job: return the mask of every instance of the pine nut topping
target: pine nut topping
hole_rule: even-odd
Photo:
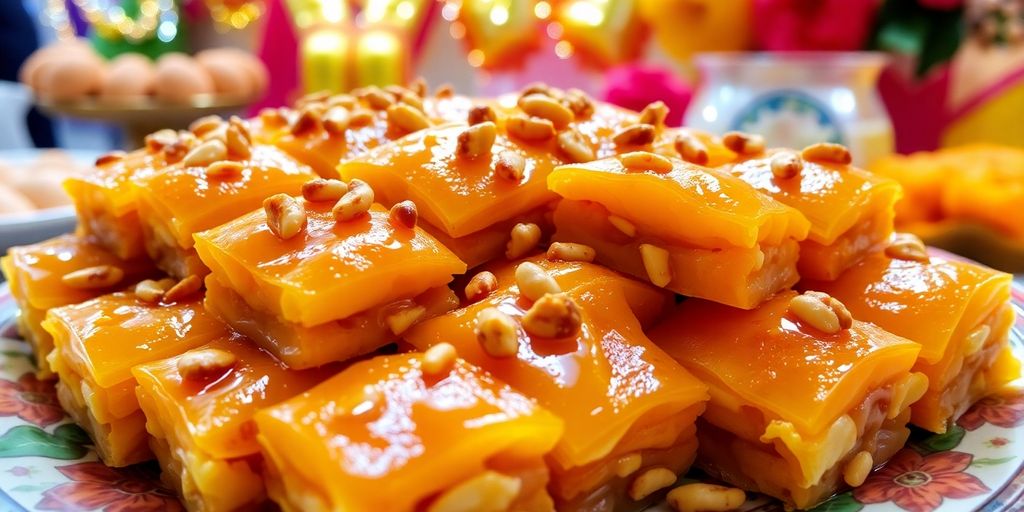
[[[424,110],[423,102],[421,98],[415,94],[409,91],[404,91],[399,97],[399,102],[410,106],[420,111]]]
[[[517,114],[509,117],[506,123],[506,130],[512,136],[525,141],[532,142],[544,141],[553,138],[556,132],[553,124],[550,120]]]
[[[886,416],[889,420],[896,418],[914,403],[921,399],[927,391],[929,386],[928,378],[924,374],[915,372],[905,377],[893,385],[892,395]]]
[[[124,271],[120,268],[109,265],[101,265],[81,269],[70,272],[62,276],[62,283],[71,288],[87,290],[108,288],[121,282],[125,275]]]
[[[991,333],[991,328],[988,324],[983,324],[973,330],[966,336],[965,341],[964,355],[969,356],[978,352],[983,348]]]
[[[279,238],[283,240],[291,239],[300,233],[306,225],[307,217],[303,203],[286,194],[280,193],[269,197],[264,200],[263,205],[266,215],[268,228]]]
[[[410,93],[408,89],[402,86],[395,84],[384,86],[383,90],[391,95],[395,98],[400,99],[403,94]]]
[[[631,147],[648,145],[654,142],[656,135],[656,131],[654,126],[649,124],[635,124],[622,129],[613,135],[613,142],[620,147]]]
[[[515,274],[516,284],[521,295],[531,301],[535,301],[548,294],[557,294],[562,291],[556,280],[551,276],[541,267],[531,262],[523,262],[516,267]]]
[[[555,97],[556,92],[553,88],[542,82],[534,82],[529,84],[520,91],[520,98],[536,94],[545,95]]]
[[[852,487],[857,487],[863,484],[869,475],[873,467],[873,459],[871,453],[867,451],[860,451],[847,463],[843,470],[843,477],[845,482]]]
[[[422,372],[427,375],[436,375],[448,371],[455,362],[457,355],[456,349],[451,343],[443,342],[429,348],[423,353],[421,365]]]
[[[616,476],[623,478],[632,474],[639,470],[642,465],[642,454],[634,452],[621,457],[616,461],[615,472]]]
[[[220,180],[231,180],[240,177],[245,166],[239,162],[228,160],[222,160],[210,164],[205,170],[206,178]]]
[[[797,176],[803,170],[803,161],[799,155],[791,151],[782,151],[772,156],[770,160],[770,170],[775,177],[782,179],[788,179]]]
[[[698,165],[706,165],[709,160],[708,150],[706,145],[697,137],[691,133],[686,132],[678,134],[674,142],[674,147],[682,159],[688,162]]]
[[[350,124],[350,115],[348,109],[339,106],[328,109],[323,117],[322,122],[325,131],[332,135],[341,135],[347,130]]]
[[[555,294],[546,294],[536,300],[523,317],[522,322],[523,328],[531,335],[547,338],[563,338],[575,335],[580,329],[582,322],[581,314],[578,307],[570,297],[562,292]]]
[[[209,348],[189,351],[181,355],[176,364],[178,372],[184,380],[195,382],[205,382],[219,378],[236,365],[237,359],[235,355],[227,351]]]
[[[852,156],[847,148],[841,144],[829,143],[818,143],[806,147],[802,150],[801,154],[804,159],[809,161],[842,165],[848,165],[852,163]]]
[[[577,119],[584,119],[589,117],[593,114],[595,110],[593,102],[585,92],[575,88],[569,88],[561,100],[574,114]]]
[[[337,179],[328,179],[318,178],[302,184],[302,195],[307,201],[314,202],[318,202],[337,201],[347,192],[348,188],[347,184]]]
[[[667,501],[674,510],[681,512],[723,512],[737,509],[746,502],[745,492],[739,489],[704,483],[693,483],[677,487],[669,492],[667,496]]]
[[[287,124],[287,120],[281,110],[276,108],[262,108],[258,114],[260,122],[266,127],[277,128]]]
[[[399,131],[406,133],[412,133],[426,128],[430,126],[430,122],[423,112],[413,107],[406,104],[397,104],[387,108],[387,120],[389,125]]]
[[[356,128],[364,127],[370,125],[377,116],[373,112],[363,108],[351,109],[349,116],[349,126]]]
[[[509,510],[522,488],[522,483],[521,479],[494,471],[487,470],[445,491],[427,508],[425,512],[463,512],[502,511]]]
[[[333,208],[333,215],[337,221],[346,221],[351,220],[367,213],[374,201],[374,193],[371,187],[365,182],[357,179],[354,179],[349,182],[347,191]]]
[[[451,84],[444,83],[437,87],[434,94],[436,98],[451,98],[454,94],[454,90]]]
[[[353,96],[349,94],[336,94],[327,100],[326,106],[328,109],[336,107],[340,107],[349,110],[356,108],[359,104],[358,100]]]
[[[249,127],[249,122],[236,115],[232,115],[229,119],[229,126],[234,128],[250,145],[252,141],[252,136]]]
[[[148,151],[155,153],[172,144],[178,141],[179,137],[177,131],[170,129],[162,129],[145,136],[145,144]]]
[[[514,356],[518,353],[519,343],[518,331],[514,320],[508,315],[493,307],[489,307],[480,311],[476,317],[475,333],[478,341],[485,353],[496,358],[505,358]]]
[[[301,137],[319,130],[322,126],[322,118],[316,110],[309,108],[304,108],[294,120],[291,125],[289,131],[293,136]]]
[[[495,164],[495,174],[500,178],[515,182],[519,181],[524,177],[526,164],[525,158],[516,152],[508,151],[504,151],[499,154]]]
[[[225,144],[229,155],[238,159],[247,159],[251,157],[252,153],[251,143],[242,130],[237,125],[229,125],[225,133]]]
[[[479,105],[471,108],[468,113],[467,120],[469,125],[474,125],[486,122],[497,123],[497,115],[491,107],[486,105]]]
[[[182,161],[193,146],[194,140],[190,138],[184,138],[184,137],[162,148],[162,153],[167,164],[173,164]]]
[[[596,256],[596,251],[591,247],[583,244],[575,243],[554,242],[549,247],[546,255],[549,260],[575,261],[592,262]]]
[[[634,237],[637,233],[637,228],[633,223],[621,217],[614,215],[609,215],[608,220],[614,227],[624,234],[630,237]]]
[[[373,110],[383,110],[387,109],[394,104],[393,96],[380,89],[375,87],[371,87],[363,91],[357,95],[369,105]]]
[[[385,317],[384,322],[395,336],[400,335],[418,322],[425,316],[427,311],[425,307],[420,305],[411,307],[403,308]]]
[[[801,321],[826,334],[835,334],[844,329],[852,327],[852,317],[847,308],[838,300],[822,292],[809,291],[792,298],[788,310]]]
[[[650,244],[641,244],[640,247],[641,258],[650,282],[656,286],[661,287],[667,286],[672,281],[672,275],[670,265],[670,255],[668,251],[660,247]]]
[[[669,110],[663,101],[655,101],[644,107],[639,116],[639,123],[652,125],[657,128],[665,126],[665,123]]]
[[[100,167],[123,160],[127,154],[123,151],[112,151],[100,156],[96,160],[94,164],[96,167]]]
[[[730,150],[741,155],[748,155],[759,154],[765,150],[765,141],[762,136],[755,134],[749,134],[742,132],[732,131],[724,134],[722,138],[723,145]]]
[[[488,121],[471,125],[460,133],[457,139],[456,154],[461,157],[472,159],[489,154],[497,136],[497,129],[495,123]]]
[[[137,298],[145,302],[152,303],[160,302],[163,298],[165,293],[169,287],[173,285],[154,280],[147,279],[137,283],[134,291]]]
[[[200,118],[192,122],[189,126],[189,130],[198,137],[202,137],[209,132],[216,129],[221,126],[224,121],[219,115],[208,115]]]
[[[542,234],[540,228],[536,224],[530,223],[517,223],[511,231],[510,239],[507,244],[505,256],[509,259],[517,259],[525,255],[535,248],[540,241]]]
[[[645,470],[633,479],[628,488],[628,493],[631,499],[635,501],[643,500],[652,494],[660,490],[668,487],[675,483],[677,476],[673,471],[663,467],[656,467]]]
[[[417,223],[418,215],[416,204],[410,200],[404,200],[392,206],[389,213],[389,221],[395,228],[410,229],[414,229]]]
[[[177,302],[190,297],[200,291],[203,285],[202,278],[196,275],[189,275],[169,288],[162,299],[166,302]]]
[[[518,105],[521,110],[530,116],[549,120],[557,130],[561,130],[569,124],[574,121],[574,114],[570,109],[562,104],[556,99],[544,94],[532,94],[519,98]]]
[[[185,167],[193,167],[206,166],[217,161],[226,159],[227,155],[227,149],[224,143],[219,140],[213,139],[204,142],[187,153],[182,162]]]
[[[884,251],[885,255],[893,259],[926,263],[930,262],[927,250],[922,240],[913,234],[901,233],[893,236],[891,241]]]
[[[331,92],[328,90],[320,90],[305,94],[296,101],[296,105],[301,108],[311,104],[321,103],[327,100],[331,97]]]
[[[420,97],[425,97],[427,93],[428,87],[426,80],[422,77],[418,77],[412,81],[408,85],[408,89]]]
[[[567,158],[569,162],[578,163],[593,161],[595,157],[595,152],[585,138],[580,133],[573,129],[568,129],[561,132],[557,135],[557,144],[563,155]]]
[[[667,173],[673,171],[673,164],[668,158],[654,153],[643,151],[634,151],[620,155],[619,159],[623,166],[629,171],[635,172],[652,171],[659,174]]]
[[[480,301],[497,289],[497,279],[495,275],[488,271],[482,271],[473,276],[465,287],[465,296],[468,302],[473,303]]]

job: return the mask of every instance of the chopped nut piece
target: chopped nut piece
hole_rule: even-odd
[[[338,106],[329,109],[324,115],[322,122],[325,131],[332,135],[341,135],[346,131],[350,123],[350,115],[348,109]]]
[[[473,107],[469,110],[467,118],[468,124],[473,125],[485,122],[497,123],[497,115],[491,107],[487,105],[478,105]]]
[[[681,512],[723,512],[737,509],[746,502],[746,496],[744,491],[740,489],[704,483],[693,483],[677,487],[669,492],[666,499],[670,506],[675,510]]]
[[[173,164],[182,161],[191,149],[195,141],[191,138],[179,138],[178,140],[162,148],[162,151],[165,159],[168,164]]]
[[[389,222],[396,227],[406,229],[414,229],[417,223],[418,215],[416,204],[410,200],[405,200],[393,205],[389,213]]]
[[[523,317],[522,322],[523,328],[531,335],[548,338],[563,338],[575,335],[580,329],[582,322],[581,314],[575,302],[567,295],[563,293],[546,294],[536,300]]]
[[[245,168],[243,164],[239,162],[227,160],[223,160],[212,163],[208,166],[205,171],[207,178],[221,180],[237,179]]]
[[[620,130],[613,135],[613,141],[618,147],[642,146],[652,144],[656,137],[656,131],[653,125],[647,124],[636,124],[624,128]]]
[[[884,250],[885,255],[893,259],[926,263],[930,261],[927,250],[921,239],[916,236],[911,234],[902,233],[894,235],[888,246]]]
[[[326,106],[328,110],[332,108],[339,107],[349,110],[356,108],[359,104],[358,100],[353,96],[349,94],[338,94],[333,96],[327,101]]]
[[[574,121],[575,116],[571,110],[557,100],[545,94],[533,94],[521,97],[518,101],[518,105],[521,110],[530,116],[549,120],[557,130],[561,130],[569,124]]]
[[[495,174],[499,177],[512,181],[520,181],[524,176],[526,164],[524,157],[517,153],[510,151],[504,151],[498,155],[495,165]]]
[[[698,165],[706,165],[709,160],[708,150],[706,145],[696,136],[687,132],[678,134],[674,142],[674,147],[682,159],[688,162]]]
[[[560,100],[564,104],[574,113],[576,119],[582,119],[589,118],[595,112],[594,104],[588,95],[584,92],[578,89],[570,88]]]
[[[663,467],[655,467],[645,470],[633,479],[628,488],[628,493],[631,499],[635,501],[639,501],[662,489],[666,488],[675,483],[677,476],[673,471]]]
[[[370,108],[377,110],[386,110],[394,104],[393,96],[376,87],[372,87],[367,89],[360,94],[358,96],[365,101]]]
[[[280,109],[274,108],[262,108],[258,115],[261,123],[266,127],[275,128],[281,127],[287,124],[287,119]]]
[[[652,171],[661,174],[667,173],[673,171],[673,165],[671,160],[661,155],[644,151],[636,151],[622,154],[618,158],[626,169],[633,172]]]
[[[651,125],[657,128],[664,127],[669,110],[665,103],[661,101],[656,101],[647,105],[641,112],[639,118],[639,123]]]
[[[290,134],[301,137],[319,130],[322,126],[322,122],[320,114],[315,110],[308,108],[304,108],[293,121],[290,127]]]
[[[69,287],[77,289],[98,289],[111,287],[119,283],[123,280],[125,273],[121,268],[110,265],[101,265],[81,269],[70,272],[62,276],[62,283]]]
[[[660,247],[650,244],[640,244],[640,250],[643,264],[646,272],[651,283],[659,287],[667,286],[672,281],[672,275],[670,265],[670,255],[668,251]]]
[[[178,360],[176,364],[178,372],[184,380],[195,382],[204,382],[219,378],[235,366],[237,359],[235,355],[227,351],[209,348],[209,349],[192,350],[183,354]]]
[[[414,93],[422,98],[427,95],[428,87],[426,80],[422,77],[418,77],[410,82],[407,88]]]
[[[557,137],[557,143],[561,152],[570,162],[579,163],[592,161],[595,157],[595,153],[589,143],[580,133],[573,129],[568,129],[559,133]]]
[[[555,97],[556,93],[551,87],[544,83],[540,82],[534,82],[529,84],[520,91],[520,98],[535,94],[547,95],[548,96]]]
[[[577,261],[592,262],[596,256],[596,251],[591,247],[584,244],[574,243],[554,242],[549,246],[546,257],[550,260]]]
[[[759,154],[765,150],[765,141],[763,137],[759,135],[735,131],[731,131],[724,134],[722,138],[722,142],[725,147],[734,152],[741,155],[748,155]]]
[[[224,119],[217,115],[208,115],[200,118],[193,122],[189,126],[189,130],[198,137],[202,137],[209,132],[216,129],[224,123]]]
[[[496,126],[493,122],[487,121],[469,126],[458,135],[456,151],[457,155],[461,157],[472,159],[489,154],[497,136],[497,130]]]
[[[388,125],[400,131],[406,133],[412,133],[426,128],[430,126],[430,120],[419,110],[406,104],[396,104],[387,108],[387,115]]]
[[[399,96],[399,101],[404,104],[408,105],[418,110],[423,111],[424,107],[422,99],[418,96],[410,91],[406,91]]]
[[[489,307],[479,312],[476,317],[475,334],[485,353],[496,358],[503,358],[515,356],[518,352],[519,344],[519,337],[515,321],[508,315],[493,307]]]
[[[852,325],[852,317],[847,308],[838,300],[822,292],[809,291],[793,298],[790,303],[790,311],[801,321],[826,334],[834,334],[843,329],[849,329]]]
[[[486,271],[482,271],[473,276],[465,288],[465,298],[471,303],[481,300],[497,289],[497,278],[493,273]]]
[[[621,217],[614,215],[609,215],[608,220],[613,226],[624,234],[630,237],[636,236],[637,232],[636,226],[631,222]]]
[[[512,228],[510,236],[510,240],[507,245],[505,254],[508,259],[517,259],[528,253],[537,246],[541,239],[542,233],[538,225],[531,223],[518,223]]]
[[[186,167],[206,166],[220,160],[224,160],[227,156],[227,148],[223,142],[214,139],[204,142],[187,153],[182,162]]]
[[[905,377],[893,385],[893,390],[886,416],[889,420],[897,417],[914,403],[921,399],[927,391],[929,384],[928,378],[924,374],[915,372]]]
[[[148,151],[152,153],[158,152],[165,147],[178,141],[179,137],[177,131],[170,129],[162,129],[150,134],[145,137],[145,144]]]
[[[349,186],[340,180],[318,178],[302,184],[302,194],[305,199],[311,202],[317,202],[338,201],[347,191]]]
[[[451,98],[454,94],[454,90],[451,84],[445,84],[439,85],[434,94],[436,98]]]
[[[794,152],[788,151],[785,151],[774,154],[770,161],[770,168],[774,176],[781,179],[787,179],[797,176],[803,170],[803,162],[799,155]]]
[[[375,113],[366,109],[361,108],[357,108],[350,111],[349,126],[356,128],[363,127],[371,124],[376,117]]]
[[[163,298],[165,293],[173,284],[168,284],[160,281],[150,280],[147,279],[137,283],[134,291],[137,298],[145,302],[152,303],[160,302]]]
[[[425,307],[420,305],[411,307],[403,308],[385,317],[385,323],[394,335],[400,335],[424,317],[427,311]]]
[[[412,93],[408,89],[402,86],[395,84],[391,84],[393,85],[388,85],[383,88],[384,91],[390,94],[395,98],[400,100],[400,99],[403,94]]]
[[[642,454],[634,452],[621,457],[616,461],[615,472],[616,476],[623,478],[632,474],[639,470],[642,464]]]
[[[873,468],[873,459],[870,452],[861,450],[846,465],[843,470],[843,477],[845,482],[852,487],[857,487],[863,484]]]
[[[123,151],[112,151],[100,156],[96,160],[94,164],[95,166],[100,167],[116,162],[118,162],[124,159],[127,154]]]
[[[515,274],[516,284],[519,290],[520,295],[530,300],[535,301],[548,294],[557,294],[562,291],[556,280],[548,274],[543,268],[531,262],[523,262],[516,267]]]
[[[176,302],[190,297],[201,290],[203,284],[202,279],[196,275],[190,275],[169,288],[165,294],[163,300],[167,302]]]
[[[544,141],[554,137],[556,132],[553,124],[550,120],[525,116],[525,115],[516,114],[509,117],[506,123],[506,131],[512,136],[528,142],[535,142]]]
[[[307,217],[303,204],[287,194],[279,193],[265,199],[263,205],[266,215],[268,228],[279,238],[283,240],[291,239],[300,233],[306,225]]]
[[[374,193],[371,187],[365,182],[357,179],[354,179],[349,182],[347,191],[333,208],[333,214],[336,220],[341,221],[347,221],[358,217],[366,213],[374,202]]]
[[[234,128],[245,140],[250,146],[252,143],[252,136],[249,127],[249,122],[235,115],[232,115],[229,119],[229,127]]]
[[[457,355],[456,348],[451,344],[446,342],[442,342],[427,349],[422,356],[421,368],[424,374],[431,375],[436,375],[448,371],[455,362]]]
[[[522,481],[518,478],[490,470],[487,470],[445,491],[427,508],[426,512],[466,512],[499,511],[509,510],[516,497],[520,494],[522,487]]]
[[[848,165],[852,163],[852,156],[847,148],[841,144],[829,143],[818,143],[806,147],[802,150],[801,154],[804,159],[810,161],[824,163],[829,163],[843,165]]]
[[[301,108],[311,104],[321,103],[328,100],[331,96],[331,91],[327,90],[321,90],[309,93],[308,93],[299,98],[296,102],[297,107]]]

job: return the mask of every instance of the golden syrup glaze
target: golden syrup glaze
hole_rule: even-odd
[[[413,510],[419,502],[485,470],[489,463],[537,461],[554,445],[562,432],[562,424],[556,417],[482,370],[460,359],[436,374],[424,374],[421,353],[379,357],[354,364],[346,370],[301,395],[256,414],[260,442],[268,458],[275,462],[281,472],[298,473],[297,478],[317,486],[316,493],[328,499],[335,510]]]
[[[201,259],[221,281],[230,286],[254,307],[277,314],[287,321],[312,326],[344,318],[381,304],[415,296],[431,288],[444,285],[452,280],[452,275],[464,272],[467,268],[456,256],[421,229],[398,228],[389,223],[387,210],[375,204],[367,214],[345,222],[337,222],[332,215],[333,202],[304,202],[307,219],[306,228],[297,236],[283,241],[270,231],[262,208],[195,236],[197,250]]]
[[[651,339],[710,386],[723,388],[765,413],[766,417],[792,423],[803,435],[814,435],[828,428],[835,419],[863,400],[866,393],[909,372],[920,350],[918,344],[884,331],[872,324],[855,320],[852,327],[833,334],[825,334],[804,323],[789,312],[789,303],[797,292],[787,291],[751,310],[742,310],[697,299],[687,299],[661,324],[650,333]]]
[[[135,210],[137,196],[132,179],[153,174],[167,166],[163,151],[151,152],[146,149],[139,149],[128,154],[123,158],[95,167],[82,175],[70,177],[63,182],[64,189],[77,204],[88,194],[101,194],[111,215],[120,216]]]

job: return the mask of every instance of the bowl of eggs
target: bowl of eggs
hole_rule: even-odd
[[[64,179],[74,174],[84,172],[93,162],[95,155],[84,152],[72,152],[56,150],[33,151],[0,151],[0,255],[5,254],[9,247],[33,243],[72,231],[75,227],[75,212],[61,185]]]

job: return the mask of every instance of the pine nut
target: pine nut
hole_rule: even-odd
[[[391,95],[395,98],[400,100],[400,99],[403,94],[410,93],[408,89],[400,85],[394,84],[384,86],[383,90]]]
[[[680,133],[676,138],[674,142],[674,147],[682,159],[688,162],[698,165],[706,165],[709,160],[708,150],[706,145],[697,137],[690,133]]]
[[[495,275],[488,271],[482,271],[473,276],[465,287],[465,296],[468,302],[473,303],[480,301],[497,289],[497,279]]]
[[[584,244],[574,243],[554,242],[549,247],[546,255],[549,260],[575,261],[592,262],[596,256],[596,251],[591,247]]]
[[[401,309],[385,317],[385,323],[393,334],[397,336],[400,335],[422,319],[426,315],[427,309],[423,306],[417,305],[415,306]]]
[[[246,159],[250,158],[252,154],[251,143],[237,126],[232,125],[227,128],[225,135],[225,144],[229,155],[239,159]]]
[[[350,111],[356,108],[359,104],[358,100],[353,96],[349,94],[337,94],[328,99],[326,105],[327,109],[338,107]]]
[[[900,233],[893,236],[891,241],[884,251],[885,255],[893,259],[918,262],[928,264],[930,261],[927,250],[922,240],[913,234]]]
[[[179,138],[178,140],[162,148],[162,153],[167,164],[173,164],[182,161],[193,146],[194,140],[186,138]]]
[[[643,146],[648,145],[654,142],[656,135],[656,131],[653,125],[647,124],[635,124],[622,129],[614,134],[612,139],[615,144],[620,147]]]
[[[510,151],[503,151],[498,156],[495,166],[495,174],[499,177],[511,181],[518,182],[524,177],[526,164],[524,157],[517,153]]]
[[[376,87],[371,87],[356,95],[361,99],[364,100],[369,107],[375,110],[386,110],[394,104],[393,96]]]
[[[112,151],[98,157],[94,163],[95,167],[100,167],[108,165],[123,160],[127,154],[123,151]]]
[[[547,338],[563,338],[573,336],[579,331],[582,323],[581,313],[573,300],[563,293],[546,294],[536,300],[523,317],[521,322],[525,331],[532,335]]]
[[[657,128],[664,127],[669,110],[663,101],[655,101],[644,107],[639,116],[639,123],[651,125]]]
[[[553,123],[547,119],[535,118],[517,114],[509,117],[506,123],[506,129],[509,135],[528,142],[537,142],[547,140],[555,136],[555,129]]]
[[[924,374],[915,372],[905,377],[901,380],[893,385],[892,395],[886,416],[889,420],[896,418],[914,403],[921,399],[928,390],[929,386],[929,380]]]
[[[867,451],[859,451],[845,466],[843,470],[843,477],[845,482],[852,487],[857,487],[863,484],[866,480],[873,468],[873,459],[871,453]]]
[[[219,160],[224,160],[227,156],[227,149],[224,143],[218,140],[213,139],[204,142],[187,153],[182,163],[187,167],[191,167],[206,166]]]
[[[314,202],[338,201],[347,191],[349,186],[340,180],[318,178],[302,184],[302,195],[307,201]]]
[[[573,112],[576,119],[583,119],[592,116],[595,110],[593,102],[586,93],[578,89],[570,88],[560,100]]]
[[[479,105],[471,108],[468,113],[467,120],[469,125],[474,125],[486,122],[497,123],[497,115],[491,107],[486,105]]]
[[[641,258],[650,282],[656,286],[661,287],[667,286],[672,281],[672,275],[670,265],[670,253],[666,250],[660,247],[650,244],[641,244],[640,247]]]
[[[508,315],[493,307],[489,307],[480,311],[476,316],[475,334],[484,352],[492,357],[499,358],[513,357],[518,353],[519,343],[518,331],[514,320]]]
[[[573,129],[568,129],[561,132],[557,135],[557,144],[563,155],[566,156],[569,162],[578,163],[593,161],[595,157],[595,153],[586,139],[580,133]]]
[[[615,473],[617,477],[624,478],[638,471],[642,465],[642,457],[640,453],[630,453],[619,458],[615,464]]]
[[[302,108],[308,105],[320,103],[328,100],[331,96],[331,92],[328,90],[321,90],[305,94],[296,101],[296,107]]]
[[[237,179],[241,174],[245,167],[239,162],[227,160],[223,160],[212,163],[206,168],[205,173],[208,179],[224,180]]]
[[[160,302],[163,298],[165,293],[169,287],[165,284],[158,281],[146,279],[138,283],[137,284],[134,291],[137,298],[143,301],[143,302],[154,303]]]
[[[287,120],[284,114],[278,108],[262,108],[258,115],[260,121],[265,127],[272,128],[278,128],[287,124]]]
[[[178,372],[184,380],[195,382],[205,382],[219,378],[236,365],[237,359],[235,355],[227,351],[209,348],[189,351],[181,355],[176,363]]]
[[[803,169],[803,161],[799,155],[791,151],[782,151],[772,156],[770,160],[770,170],[775,177],[782,179],[788,179],[797,176]]]
[[[376,119],[376,115],[371,111],[361,108],[357,108],[350,111],[349,124],[350,127],[357,128],[368,126]]]
[[[426,97],[428,88],[426,80],[422,77],[418,77],[410,82],[408,86],[409,90],[421,97]]]
[[[530,223],[517,223],[511,231],[510,239],[507,245],[505,254],[508,259],[517,259],[525,255],[535,248],[540,241],[542,234],[540,228],[536,224]]]
[[[232,115],[229,119],[229,126],[235,128],[238,132],[245,140],[245,141],[251,145],[252,141],[252,137],[248,121],[236,115]]]
[[[397,104],[387,108],[387,120],[389,125],[399,131],[406,133],[412,133],[426,128],[430,126],[430,122],[422,112],[406,104]]]
[[[333,209],[333,215],[337,221],[346,221],[351,220],[367,213],[374,201],[374,193],[371,187],[366,183],[357,179],[352,179],[348,185],[348,190],[340,199]]]
[[[322,120],[323,127],[326,132],[332,135],[341,135],[348,129],[350,122],[350,115],[348,109],[338,106],[329,109],[325,113]]]
[[[293,136],[301,137],[317,131],[322,128],[322,120],[320,115],[314,110],[310,108],[304,108],[295,119],[290,126],[289,131]]]
[[[523,262],[516,267],[515,274],[516,284],[521,295],[531,301],[535,301],[546,295],[551,295],[560,293],[561,289],[556,280],[551,276],[541,267],[531,262]]]
[[[300,233],[306,225],[307,217],[303,204],[289,195],[281,193],[269,197],[264,200],[263,205],[267,220],[267,226],[274,235],[283,240],[291,239]]]
[[[852,317],[847,308],[838,300],[822,292],[809,291],[792,299],[789,308],[793,315],[803,322],[826,334],[834,334],[843,329],[849,329],[852,325]]]
[[[621,217],[614,215],[609,215],[608,220],[614,227],[624,234],[630,237],[635,237],[637,233],[637,228],[633,223]]]
[[[964,345],[965,345],[964,354],[966,356],[970,356],[978,352],[983,348],[991,333],[991,328],[989,325],[983,324],[970,332],[966,337]]]
[[[451,84],[442,84],[437,87],[434,94],[436,98],[451,98],[454,94],[454,90]]]
[[[169,129],[162,129],[145,136],[145,144],[148,151],[154,153],[160,151],[165,147],[177,142],[179,138],[178,134],[175,130]]]
[[[722,142],[725,147],[734,152],[740,155],[750,155],[762,153],[766,147],[764,138],[760,135],[734,131],[725,133],[722,137]]]
[[[447,490],[428,507],[426,512],[466,512],[499,511],[509,510],[516,497],[520,494],[522,487],[522,481],[518,478],[502,474],[495,471],[488,470]]]
[[[530,116],[549,120],[557,130],[561,130],[574,121],[574,115],[572,111],[557,100],[547,95],[541,94],[532,94],[527,96],[521,97],[518,101],[518,105],[521,110]]]
[[[656,467],[645,470],[632,480],[628,489],[628,493],[631,499],[635,501],[639,501],[662,489],[666,488],[674,484],[677,479],[677,475],[672,471],[663,467]]]
[[[852,163],[852,156],[847,147],[840,144],[830,143],[818,143],[806,147],[802,150],[801,155],[805,160],[823,163],[829,163],[841,165],[848,165]]]
[[[737,509],[746,502],[745,492],[739,489],[704,483],[693,483],[677,487],[668,493],[667,500],[670,506],[675,510],[681,512],[723,512]]]
[[[416,204],[410,200],[405,200],[393,205],[389,212],[389,221],[395,228],[410,229],[414,229],[417,223],[418,215]]]
[[[553,88],[542,82],[535,82],[529,84],[520,91],[520,98],[535,94],[546,95],[551,97],[555,97],[556,93]]]
[[[410,91],[404,91],[399,97],[399,102],[410,106],[420,111],[424,110],[423,100],[418,96]]]
[[[436,375],[448,371],[455,362],[457,357],[457,352],[455,347],[451,343],[443,342],[429,348],[423,353],[421,365],[422,372],[426,375]]]
[[[216,129],[224,123],[224,119],[217,115],[210,115],[199,118],[191,123],[187,129],[200,138],[211,131]]]
[[[622,154],[618,158],[627,171],[636,172],[651,171],[659,174],[663,174],[673,171],[673,166],[672,161],[665,157],[654,153],[643,151],[636,151]]]
[[[166,302],[177,302],[190,297],[201,290],[203,283],[201,278],[196,275],[189,275],[169,288],[162,299]]]
[[[121,282],[124,278],[125,274],[122,269],[111,265],[101,265],[84,268],[64,274],[61,279],[63,284],[71,288],[87,290],[107,288],[111,287]]]
[[[492,122],[487,121],[471,125],[460,133],[457,140],[456,154],[461,157],[472,159],[489,154],[497,136],[497,130],[496,125]]]

